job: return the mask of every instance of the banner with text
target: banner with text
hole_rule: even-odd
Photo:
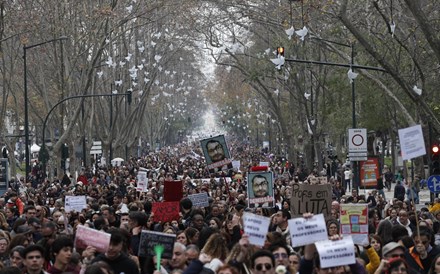
[[[65,199],[65,203],[64,208],[65,206],[65,212],[70,212],[72,211],[81,212],[83,208],[84,209],[87,208],[86,196],[66,196]]]
[[[209,202],[208,195],[206,192],[203,192],[195,194],[189,195],[188,194],[188,198],[192,201],[194,207],[207,207],[209,206]]]
[[[356,262],[354,248],[354,244],[351,236],[345,236],[343,239],[334,241],[330,240],[316,242],[315,245],[317,249],[319,255],[320,263],[320,268],[327,268],[354,264]]]
[[[147,172],[143,171],[139,171],[137,175],[137,182],[136,191],[141,192],[147,192],[148,188],[148,183]]]
[[[319,214],[309,218],[296,218],[288,220],[288,225],[290,233],[291,239],[291,246],[294,247],[303,246],[309,244],[315,243],[316,241],[327,240],[328,238],[324,216],[323,214]]]
[[[243,216],[244,233],[246,233],[249,237],[249,243],[259,246],[263,246],[268,232],[270,222],[270,218],[250,213],[244,213]]]
[[[154,202],[152,207],[152,211],[154,215],[154,221],[157,222],[170,222],[173,220],[179,220],[180,204],[177,200],[172,202]]]
[[[292,217],[302,217],[303,213],[309,212],[316,215],[322,213],[325,217],[329,216],[331,210],[332,194],[332,186],[329,184],[316,184],[312,185],[306,184],[299,184],[297,183],[292,185],[291,209],[291,213]]]
[[[163,245],[164,249],[162,256],[163,259],[172,259],[173,253],[174,243],[176,238],[175,234],[164,233],[156,232],[152,231],[142,230],[141,234],[140,239],[138,254],[139,257],[143,257],[150,256],[152,257],[156,255],[153,248],[157,245]]]

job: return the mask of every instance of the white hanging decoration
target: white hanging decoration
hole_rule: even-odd
[[[391,21],[390,27],[392,35],[393,37],[394,35],[396,26],[394,21]]]
[[[272,62],[273,63],[275,64],[277,69],[281,69],[281,66],[283,66],[285,62],[285,60],[284,56],[278,56],[278,57],[274,59],[270,59]]]
[[[304,41],[305,37],[308,33],[308,30],[306,26],[303,27],[303,28],[297,31],[294,32],[299,36],[302,41]]]
[[[295,33],[294,27],[292,25],[289,29],[285,30],[286,34],[288,35],[288,39],[291,40],[291,36]]]
[[[356,79],[357,75],[358,77],[358,73],[352,72],[354,71],[350,68],[348,72],[347,71],[347,75],[349,79],[350,83],[353,83],[353,80]]]
[[[413,91],[419,96],[423,95],[422,94],[422,89],[419,88],[415,85],[414,84]]]

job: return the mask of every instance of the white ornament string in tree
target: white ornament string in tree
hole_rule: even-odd
[[[295,33],[294,27],[292,25],[289,29],[285,30],[286,34],[288,35],[288,39],[291,40],[291,36]]]
[[[131,52],[130,54],[129,52],[128,55],[124,58],[129,62],[132,56]]]
[[[102,78],[103,74],[103,71],[99,71],[97,72],[98,78]]]
[[[356,79],[357,75],[358,77],[358,73],[352,72],[354,71],[350,68],[348,72],[347,71],[347,75],[349,79],[350,83],[353,83],[353,80]]]
[[[114,62],[113,61],[112,57],[109,57],[107,61],[105,62],[108,66],[109,67],[116,67],[116,63]]]
[[[311,96],[311,93],[309,93],[305,92],[304,95],[304,97],[307,99],[305,100],[309,100]]]
[[[275,89],[277,90],[274,90],[275,95],[278,96],[279,94],[279,89]]]
[[[116,81],[115,82],[116,87],[117,86],[121,86],[123,81],[122,80],[118,80]]]
[[[308,30],[306,26],[303,27],[303,28],[297,31],[294,32],[299,36],[302,41],[304,41],[305,37],[308,33]]]
[[[413,87],[413,91],[419,96],[423,95],[422,94],[422,89],[418,88],[415,84]]]
[[[128,13],[131,13],[133,8],[133,6],[131,5],[129,6],[127,6],[126,9]]]
[[[154,57],[154,58],[157,63],[161,60],[162,56],[156,54]]]
[[[269,48],[268,47],[265,51],[265,54],[268,55],[269,55],[271,49]]]

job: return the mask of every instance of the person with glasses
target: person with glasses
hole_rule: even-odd
[[[285,273],[290,274],[288,273],[293,273],[290,268],[289,259],[289,255],[290,251],[287,246],[286,246],[282,244],[273,244],[273,245],[269,247],[269,249],[272,253],[275,259],[275,267],[278,268],[279,266],[283,266],[287,269]]]
[[[270,251],[266,250],[259,250],[254,253],[251,258],[251,263],[252,273],[255,274],[275,274],[275,258],[273,254]]]
[[[27,274],[48,274],[47,272],[43,270],[44,258],[45,249],[42,246],[33,244],[34,245],[30,245],[24,249],[22,254],[24,259],[23,258],[23,263],[26,269],[26,271],[22,273]]]
[[[409,248],[407,252],[409,255],[406,260],[409,266],[413,269],[422,273],[427,273],[427,271],[430,267],[435,257],[440,254],[440,247],[431,245],[433,234],[432,230],[428,227],[420,226],[419,228],[419,232],[412,235],[412,238],[414,242],[414,246]]]

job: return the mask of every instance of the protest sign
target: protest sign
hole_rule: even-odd
[[[424,140],[423,133],[421,125],[416,125],[414,126],[398,130],[401,151],[403,160],[409,160],[426,154],[426,148]]]
[[[95,248],[100,253],[105,253],[110,245],[110,241],[111,235],[107,233],[100,231],[81,225],[80,224],[77,228],[75,240],[75,247],[78,249],[84,249],[88,247],[86,246],[91,246]]]
[[[139,171],[137,175],[137,184],[136,191],[143,192],[147,192],[148,188],[148,183],[147,172],[143,171]]]
[[[288,227],[290,232],[291,240],[291,247],[303,246],[309,244],[315,243],[316,241],[327,240],[328,238],[324,216],[323,214],[319,214],[309,218],[297,218],[288,220]]]
[[[270,163],[269,165],[269,162],[265,161],[260,161],[259,164],[259,166],[264,166],[269,167]]]
[[[152,206],[152,211],[154,215],[154,221],[157,222],[169,222],[173,220],[178,220],[179,218],[180,204],[178,201],[173,201],[171,202],[154,202]]]
[[[356,261],[355,259],[354,244],[351,236],[345,236],[343,239],[334,241],[330,240],[316,242],[315,245],[317,249],[319,255],[320,263],[320,268],[327,268],[346,265],[350,265],[355,263]]]
[[[247,190],[249,199],[248,200],[248,208],[265,207],[274,207],[275,203],[273,187],[273,176],[272,172],[249,172],[247,180]]]
[[[162,258],[167,259],[171,259],[173,255],[174,241],[175,243],[176,236],[175,234],[161,233],[152,231],[142,230],[140,238],[139,248],[138,252],[138,256],[141,257],[151,256],[151,257],[155,256],[154,247],[157,245],[163,245],[164,249],[162,256]]]
[[[243,215],[244,234],[245,232],[249,236],[249,240],[250,244],[253,244],[259,246],[263,246],[268,232],[270,222],[270,218],[250,213],[245,212]]]
[[[241,164],[240,160],[236,160],[232,161],[232,165],[234,169],[235,167],[238,171],[240,169],[241,165]]]
[[[72,211],[81,212],[83,208],[84,209],[87,208],[86,196],[66,196],[65,198],[65,202],[64,209],[65,207],[65,212],[70,212]]]
[[[188,195],[188,198],[191,200],[194,207],[208,207],[209,205],[208,195],[206,192],[202,192],[196,194]]]
[[[164,184],[164,200],[167,201],[179,201],[182,199],[183,195],[183,185],[182,181],[165,181]]]
[[[355,244],[368,244],[369,240],[368,235],[368,204],[340,204],[340,226],[341,234],[346,235],[351,235]]]
[[[326,218],[330,213],[331,210],[332,194],[331,184],[322,184],[324,185],[317,184],[313,185],[305,184],[300,184],[296,183],[292,185],[291,207],[291,211],[292,217],[301,217],[305,213],[309,212],[316,215],[322,213]]]
[[[228,170],[233,168],[231,157],[226,142],[224,135],[220,135],[207,139],[201,140],[201,145],[206,161],[208,169],[210,173],[216,173],[216,172]]]

